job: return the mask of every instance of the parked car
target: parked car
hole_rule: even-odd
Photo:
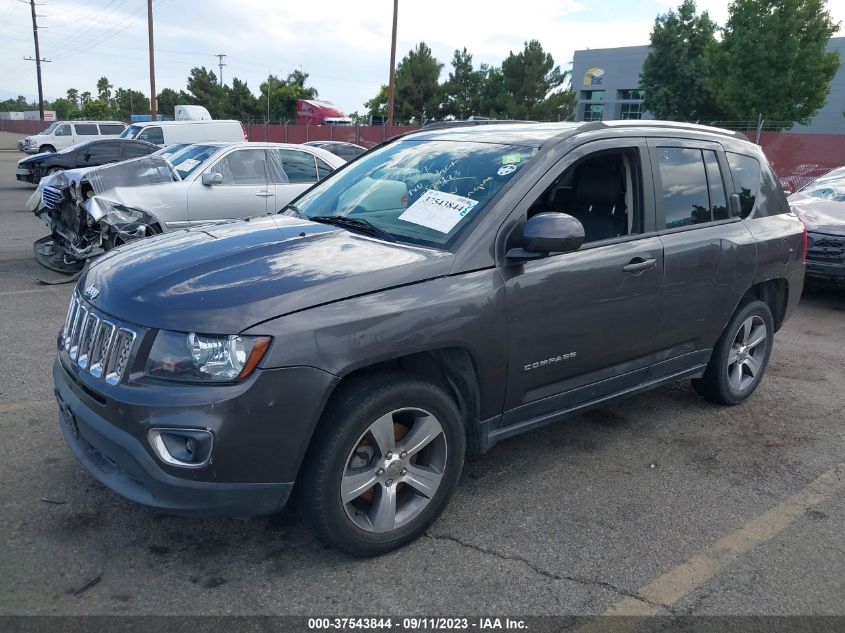
[[[43,179],[27,205],[51,228],[54,245],[62,249],[62,261],[75,260],[81,263],[91,255],[128,241],[179,228],[275,212],[344,163],[342,159],[320,149],[295,145],[239,142],[194,144],[168,157],[151,155],[141,159],[96,168],[66,171]]]
[[[58,152],[38,154],[19,160],[16,175],[17,180],[34,184],[38,183],[42,177],[64,170],[103,165],[147,155],[159,150],[158,146],[142,141],[123,139],[99,139],[71,146]]]
[[[845,284],[845,168],[839,168],[818,178],[798,192],[789,196],[789,204],[807,228],[807,251],[806,272],[808,279],[824,283]]]
[[[121,138],[137,139],[146,141],[164,147],[175,144],[189,144],[209,142],[239,142],[248,140],[242,124],[235,120],[179,120],[177,121],[156,121],[133,123],[122,133]]]
[[[357,556],[382,553],[418,537],[439,516],[456,487],[466,453],[483,453],[500,440],[678,379],[691,379],[699,394],[721,404],[738,405],[753,393],[764,375],[776,331],[795,310],[802,292],[804,227],[790,208],[761,149],[738,134],[701,126],[643,121],[596,123],[439,125],[398,138],[365,155],[312,188],[278,215],[160,236],[116,249],[95,261],[80,279],[62,329],[53,373],[64,438],[82,464],[101,482],[132,500],[165,510],[247,515],[276,512],[294,488],[317,533],[329,543]]]
[[[79,143],[99,138],[121,136],[126,126],[118,121],[61,121],[52,123],[48,128],[41,133],[24,138],[19,149],[32,154],[36,153],[55,152]]]
[[[332,141],[309,141],[304,145],[319,147],[336,155],[342,158],[347,162],[352,160],[367,151],[367,148],[353,143]]]

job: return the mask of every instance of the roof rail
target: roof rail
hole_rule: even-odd
[[[730,136],[744,140],[748,138],[739,132],[719,127],[685,122],[643,119],[637,120],[630,119],[628,120],[612,120],[596,122],[588,129],[598,129],[602,127],[640,127],[644,128],[655,127],[662,127],[701,132],[706,132]]]
[[[529,124],[538,123],[537,121],[519,120],[480,119],[475,119],[471,120],[465,120],[443,121],[425,125],[420,130],[445,129],[455,127],[470,127],[480,125],[511,124],[515,123],[524,124]]]

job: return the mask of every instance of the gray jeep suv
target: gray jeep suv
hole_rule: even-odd
[[[282,509],[293,488],[320,537],[349,553],[368,556],[396,548],[421,534],[440,515],[458,483],[465,455],[481,453],[506,438],[678,379],[689,379],[702,397],[732,406],[755,391],[767,366],[775,332],[796,308],[803,286],[805,234],[760,149],[737,134],[706,127],[655,122],[624,121],[581,124],[441,125],[393,139],[337,171],[276,215],[176,232],[129,244],[99,257],[81,278],[60,334],[53,373],[63,435],[82,464],[101,482],[127,498],[165,511],[251,515]]]

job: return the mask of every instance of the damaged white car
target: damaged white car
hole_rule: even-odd
[[[276,212],[308,188],[345,163],[343,159],[319,148],[286,144],[246,143],[205,143],[188,146],[165,158],[156,154],[107,166],[65,171],[42,180],[27,206],[51,228],[51,235],[35,243],[35,255],[39,263],[54,270],[71,273],[81,270],[87,258],[128,241],[171,230],[197,225]]]

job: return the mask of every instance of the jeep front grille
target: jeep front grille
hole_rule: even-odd
[[[106,315],[99,313],[74,293],[62,332],[62,344],[72,362],[76,363],[80,369],[86,370],[96,378],[104,378],[107,383],[114,385],[120,382],[126,370],[137,333],[132,329],[111,320]]]

